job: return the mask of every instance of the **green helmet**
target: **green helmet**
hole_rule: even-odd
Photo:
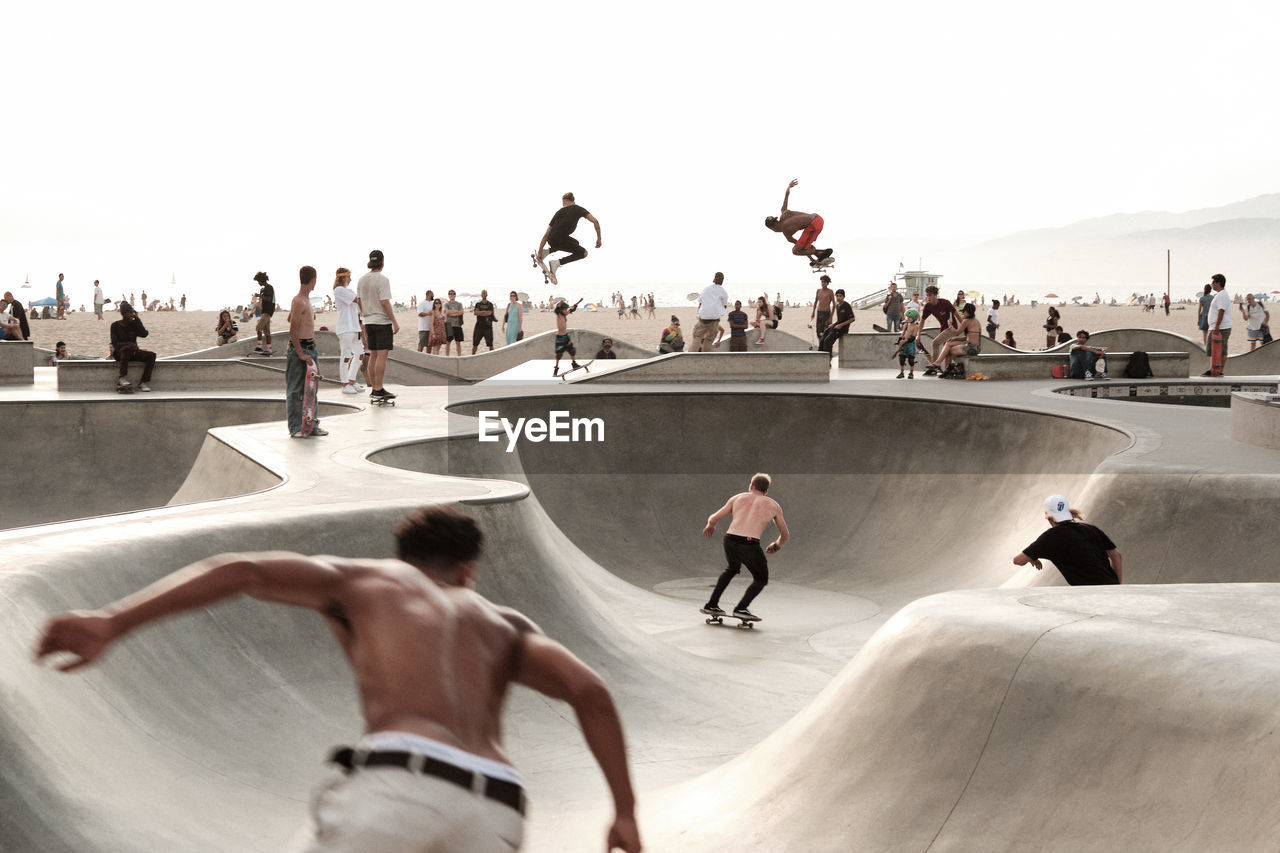
[[[909,309],[906,313],[906,317],[910,320],[915,320],[919,318],[919,312],[915,309]]]

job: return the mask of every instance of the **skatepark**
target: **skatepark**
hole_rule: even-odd
[[[389,557],[393,522],[421,503],[455,503],[479,518],[488,536],[479,591],[523,611],[605,676],[624,718],[646,850],[1276,850],[1280,839],[1273,801],[1280,768],[1280,594],[1272,509],[1280,499],[1280,407],[1249,397],[1247,430],[1232,407],[1161,405],[1059,392],[1086,384],[1047,379],[988,382],[895,381],[891,370],[837,366],[815,376],[810,353],[778,353],[762,380],[714,381],[691,352],[557,383],[543,362],[403,364],[387,375],[400,398],[394,410],[322,389],[325,439],[290,441],[283,420],[283,383],[166,392],[158,366],[155,394],[127,396],[58,387],[63,375],[41,367],[30,384],[0,387],[0,424],[34,452],[35,488],[10,486],[2,505],[0,595],[10,628],[0,646],[3,693],[0,851],[278,851],[302,824],[328,748],[357,740],[361,722],[347,664],[320,617],[247,599],[178,618],[132,635],[97,666],[66,676],[31,663],[31,646],[49,613],[100,606],[188,562],[224,551],[269,549]],[[530,791],[525,850],[597,850],[609,811],[605,786],[567,708],[517,688],[508,701],[506,744]],[[698,610],[724,563],[719,540],[700,536],[705,519],[758,471],[770,472],[793,538],[770,562],[771,582],[752,607],[765,619],[751,631],[705,624]],[[1112,537],[1124,556],[1124,586],[1068,588],[1054,568],[1015,567],[1010,559],[1045,529],[1040,502],[1060,492]],[[604,423],[603,441],[481,442],[476,432],[481,410],[515,420],[562,411]],[[1146,394],[1276,391],[1274,370],[1213,380],[1145,382]]]

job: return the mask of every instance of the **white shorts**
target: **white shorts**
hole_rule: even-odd
[[[360,768],[348,774],[339,773],[321,785],[313,796],[311,825],[288,848],[299,853],[426,853],[437,851],[467,851],[505,853],[519,849],[523,834],[523,817],[516,809],[445,780],[395,767]],[[475,756],[425,738],[401,733],[385,732],[367,736],[359,743],[362,748],[380,750],[407,750],[447,761],[468,770],[518,782],[520,777],[512,767]]]

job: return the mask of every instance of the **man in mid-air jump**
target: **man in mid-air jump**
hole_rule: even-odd
[[[788,241],[794,244],[792,254],[810,257],[810,266],[814,266],[819,262],[831,257],[833,249],[816,249],[814,243],[825,225],[821,215],[796,211],[788,209],[790,189],[798,185],[798,180],[791,180],[784,196],[780,217],[766,216],[765,226],[771,230],[782,233]],[[798,230],[802,232],[798,240],[794,235]]]
[[[581,206],[576,204],[574,194],[568,191],[562,198],[562,208],[553,215],[536,251],[536,261],[540,266],[547,256],[553,252],[563,251],[570,253],[565,257],[551,260],[543,267],[551,284],[557,284],[556,271],[561,266],[585,258],[589,252],[572,236],[581,218],[585,218],[594,225],[597,237],[595,248],[602,248],[601,226],[597,219]]]

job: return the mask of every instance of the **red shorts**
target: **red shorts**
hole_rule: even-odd
[[[812,248],[816,239],[823,229],[824,221],[820,215],[815,215],[811,222],[805,228],[795,246],[802,249],[808,249]]]

